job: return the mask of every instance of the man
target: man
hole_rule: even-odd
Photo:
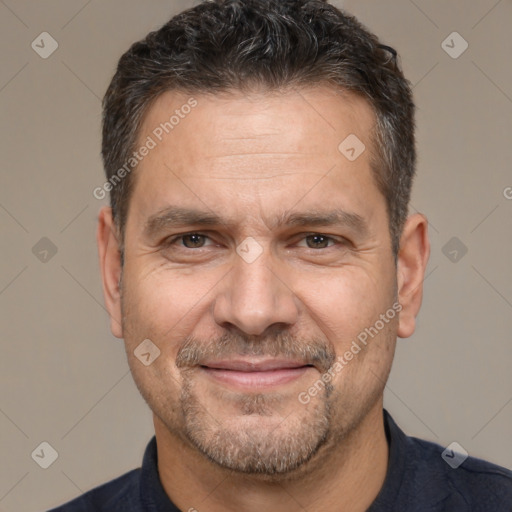
[[[322,0],[214,0],[181,13],[124,54],[104,99],[103,156],[108,181],[101,190],[110,191],[112,208],[101,209],[97,237],[105,296],[114,336],[124,339],[130,368],[138,388],[153,412],[155,435],[147,447],[142,467],[91,491],[55,511],[89,511],[333,511],[512,511],[512,472],[471,457],[454,469],[442,459],[443,447],[406,436],[383,408],[383,390],[391,368],[396,339],[412,336],[422,297],[422,285],[429,254],[426,216],[406,214],[415,167],[414,110],[410,87],[398,66],[394,50],[382,44],[353,19]]]

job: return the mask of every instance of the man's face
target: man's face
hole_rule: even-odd
[[[373,408],[381,407],[382,391],[391,366],[399,318],[388,313],[397,299],[397,276],[391,246],[385,200],[375,184],[370,165],[373,112],[363,99],[324,88],[310,88],[299,92],[194,96],[198,106],[183,109],[190,96],[167,92],[153,104],[144,121],[138,140],[142,146],[150,135],[156,145],[137,167],[125,233],[125,262],[122,274],[122,332],[133,377],[158,421],[175,440],[200,451],[217,464],[240,472],[272,474],[290,472],[351,432]],[[148,338],[161,352],[147,367],[134,354],[135,348]],[[157,138],[154,131],[178,110],[182,114],[172,130]],[[352,158],[362,147],[355,138],[340,152],[339,145],[352,133],[367,147],[358,158]],[[361,350],[347,358],[354,340]]]

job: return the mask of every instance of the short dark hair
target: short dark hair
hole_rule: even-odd
[[[414,106],[410,84],[404,77],[393,49],[384,45],[353,17],[322,0],[210,0],[184,11],[131,47],[120,59],[116,71],[103,100],[103,128],[102,155],[107,179],[111,179],[133,155],[144,116],[155,99],[164,92],[172,90],[191,94],[214,93],[235,90],[248,91],[254,86],[270,90],[325,84],[340,90],[353,92],[366,99],[373,109],[376,121],[372,134],[373,155],[372,168],[377,185],[386,201],[393,252],[397,256],[402,228],[407,216],[412,182],[415,170]],[[110,189],[111,205],[122,244],[134,176],[128,175]]]

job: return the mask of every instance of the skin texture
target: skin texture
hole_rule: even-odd
[[[105,295],[113,334],[124,339],[129,365],[139,390],[153,411],[161,481],[167,494],[181,510],[236,511],[271,510],[364,511],[377,496],[386,475],[388,452],[382,417],[382,393],[391,368],[397,338],[412,335],[422,296],[422,283],[429,254],[426,218],[420,214],[411,215],[404,226],[397,266],[392,253],[385,199],[376,187],[370,166],[373,112],[363,99],[322,86],[300,90],[195,96],[198,105],[144,157],[137,168],[125,231],[123,270],[120,264],[119,238],[108,207],[100,212],[97,236]],[[298,361],[308,367],[292,381],[270,386],[241,386],[220,381],[202,367],[216,361],[241,358],[254,363],[278,359]],[[183,93],[166,92],[157,99],[145,117],[139,139],[141,144],[151,132],[191,98]],[[199,210],[222,217],[221,223],[172,225],[154,222],[148,231],[148,220],[171,206]],[[338,208],[362,218],[366,229],[355,223],[293,225],[276,223],[292,213],[330,213]],[[332,363],[345,354],[359,334],[374,325],[379,332],[337,372]],[[337,148],[349,134],[355,134],[367,148],[355,161],[349,161]],[[147,338],[160,349],[160,356],[146,367],[133,352]],[[303,403],[297,397],[307,391],[331,368],[331,378]],[[376,322],[397,304],[402,310],[386,322]],[[250,263],[241,256],[240,247],[258,257]],[[193,232],[205,236],[182,237]]]

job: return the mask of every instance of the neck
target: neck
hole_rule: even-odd
[[[166,493],[177,507],[186,511],[233,512],[241,510],[248,512],[267,510],[278,510],[282,512],[296,512],[297,508],[310,511],[337,512],[346,510],[352,512],[364,512],[372,503],[381,489],[386,475],[388,459],[388,447],[383,423],[382,400],[380,400],[349,435],[341,440],[332,440],[326,443],[310,461],[292,474],[276,477],[240,474],[220,468],[191,446],[171,433],[158,418],[154,416],[155,432],[157,441],[158,467],[161,482]]]

